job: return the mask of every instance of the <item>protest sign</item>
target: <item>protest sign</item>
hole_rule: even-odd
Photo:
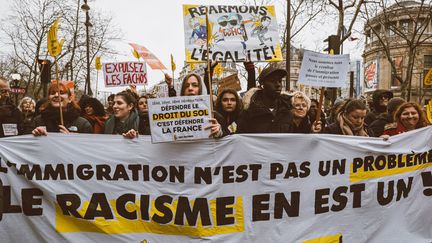
[[[240,91],[241,89],[240,81],[236,73],[220,80],[217,82],[218,88],[218,95],[224,89],[233,89],[237,91]]]
[[[169,143],[151,144],[148,135],[130,140],[117,135],[50,134],[40,137],[27,136],[0,138],[0,178],[2,182],[4,208],[0,212],[0,232],[3,242],[33,242],[38,239],[60,242],[198,242],[206,241],[227,242],[290,242],[297,243],[341,239],[345,242],[432,242],[432,220],[430,214],[432,207],[432,126],[392,137],[387,141],[377,138],[330,135],[302,134],[263,134],[235,135],[216,140],[191,141],[186,143]],[[49,148],[56,148],[56,153],[46,152]]]
[[[365,90],[366,92],[375,90],[378,88],[379,76],[379,61],[377,58],[376,60],[369,62],[365,64],[364,75],[364,82]]]
[[[331,55],[314,52],[305,50],[304,53],[301,67],[299,77],[299,83],[301,84],[313,86],[318,87],[345,87],[347,83],[347,76],[349,68],[349,54],[341,55]]]
[[[207,58],[206,42],[209,41],[209,55],[211,60],[222,62],[267,61],[282,61],[282,55],[274,6],[225,6],[221,5],[215,6],[183,5],[186,58],[186,62],[205,62]],[[206,9],[208,9],[208,17],[209,27],[206,23]]]
[[[187,140],[192,140],[209,138],[209,130],[203,129],[210,124],[209,119],[211,116],[210,96],[203,95],[201,96],[186,96],[152,99],[148,100],[150,125],[152,138],[152,142],[156,143],[161,142],[165,142]]]
[[[103,63],[103,72],[105,84],[105,87],[114,87],[134,85],[143,85],[147,84],[147,75],[146,66],[144,62],[119,62],[115,63]]]

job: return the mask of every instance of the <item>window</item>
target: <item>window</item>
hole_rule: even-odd
[[[407,20],[403,20],[401,21],[400,22],[400,26],[402,31],[406,33],[408,33],[409,29],[409,21]]]

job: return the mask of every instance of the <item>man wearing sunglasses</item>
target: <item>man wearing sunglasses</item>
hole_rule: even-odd
[[[388,90],[378,89],[373,92],[372,97],[372,102],[373,100],[372,106],[370,112],[366,115],[365,120],[364,119],[365,124],[369,125],[378,118],[379,115],[387,113],[387,106],[390,99],[393,98],[393,93]]]
[[[4,78],[0,76],[0,137],[13,136],[22,134],[22,117],[21,113],[17,107],[12,103],[10,96],[10,87],[8,81]]]

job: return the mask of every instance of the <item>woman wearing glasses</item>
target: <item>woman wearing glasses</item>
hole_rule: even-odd
[[[291,128],[291,133],[317,133],[321,131],[321,121],[314,121],[312,124],[309,119],[308,114],[311,105],[311,101],[302,91],[297,91],[292,94],[291,99],[291,103],[293,107],[291,110],[292,117]]]

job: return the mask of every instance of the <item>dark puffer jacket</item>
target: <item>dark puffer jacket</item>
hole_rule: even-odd
[[[292,120],[290,96],[282,94],[277,98],[275,110],[271,111],[263,102],[263,90],[261,89],[255,88],[248,91],[243,100],[244,102],[244,109],[238,121],[238,133],[287,133],[291,132],[292,128],[291,124]]]
[[[76,108],[71,104],[68,104],[66,108],[63,111],[64,126],[71,132],[78,133],[93,133],[92,125],[84,118],[80,116],[80,110]],[[45,126],[48,132],[59,132],[60,118],[60,113],[59,109],[49,106],[44,110],[42,111],[40,115],[36,116],[34,121],[36,127]]]

